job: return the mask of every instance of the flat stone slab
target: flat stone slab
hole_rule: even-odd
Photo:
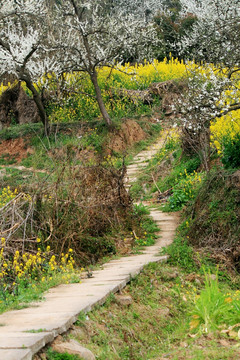
[[[177,221],[176,215],[168,214],[152,209],[151,215],[160,227],[159,237],[153,246],[143,248],[142,253],[137,255],[132,255],[113,260],[107,263],[102,265],[101,270],[93,271],[93,277],[85,279],[80,283],[76,284],[61,285],[55,288],[50,289],[45,295],[45,301],[36,303],[32,306],[24,309],[6,312],[0,316],[0,360],[30,360],[33,356],[36,353],[48,343],[53,341],[56,336],[67,331],[76,321],[80,312],[85,312],[89,311],[97,304],[103,304],[108,296],[124,288],[131,279],[140,273],[144,266],[152,262],[166,261],[167,256],[159,256],[159,250],[164,246],[170,244],[173,239],[177,225]],[[138,157],[142,162],[138,164],[138,168],[147,164],[143,160],[152,157],[158,150],[161,146],[161,144],[152,149],[141,153]]]
[[[21,349],[27,348],[33,352],[31,353],[36,353],[48,343],[54,340],[54,335],[51,333],[25,333],[19,332],[11,333],[12,332],[6,334],[1,333],[0,336],[0,355],[2,350],[13,349],[13,348],[17,349]],[[0,359],[2,359],[1,356]]]
[[[33,355],[31,351],[27,349],[17,350],[19,349],[4,350],[0,349],[0,359],[3,360],[31,360]]]

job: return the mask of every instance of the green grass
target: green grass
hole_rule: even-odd
[[[134,238],[134,242],[135,246],[134,250],[136,251],[140,250],[143,246],[150,246],[154,244],[157,237],[157,234],[160,230],[155,221],[149,216],[150,212],[149,208],[141,203],[138,205],[134,204],[134,217],[139,219],[139,230],[138,228],[136,233],[135,231],[132,235]]]
[[[43,134],[43,125],[40,123],[36,123],[38,124],[32,124],[14,125],[7,128],[1,130],[0,133],[0,140],[5,140],[14,139],[19,137],[23,137],[28,135],[32,135],[36,133],[42,132]]]
[[[83,359],[81,358],[77,355],[71,355],[67,353],[61,353],[63,354],[57,353],[57,352],[50,349],[49,349],[47,353],[47,360],[79,360]]]
[[[113,294],[107,299],[105,305],[96,307],[87,317],[83,312],[74,327],[82,329],[78,334],[69,336],[79,341],[81,345],[92,351],[98,360],[127,360],[131,359],[138,360],[157,360],[166,358],[171,360],[190,359],[201,359],[205,358],[210,360],[233,359],[239,358],[240,353],[237,340],[221,332],[221,328],[217,331],[205,334],[197,328],[191,329],[192,316],[196,313],[194,299],[197,294],[201,297],[206,289],[204,282],[204,275],[200,273],[192,273],[196,277],[188,278],[186,272],[179,267],[168,264],[154,263],[144,268],[142,274],[132,280],[128,286],[124,289],[123,293],[132,297],[133,303],[129,306],[120,305]],[[218,291],[232,292],[231,286],[227,283],[220,282]],[[224,340],[227,346],[220,344]]]
[[[11,165],[16,163],[18,161],[14,158],[16,157],[14,157],[9,154],[2,154],[0,157],[0,165],[7,165],[7,164]]]

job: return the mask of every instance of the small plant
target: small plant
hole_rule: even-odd
[[[231,325],[235,325],[239,322],[240,316],[239,312],[240,308],[239,307],[240,303],[239,298],[239,290],[234,293],[225,293],[219,289],[218,275],[218,271],[213,275],[208,271],[203,268],[204,273],[205,277],[205,287],[201,291],[199,295],[195,294],[194,299],[194,306],[190,323],[190,329],[196,331],[196,330],[207,333],[211,331],[216,331],[222,324],[226,329]]]
[[[7,188],[3,188],[0,194],[0,208],[2,208],[4,206],[10,201],[14,198],[15,198],[18,192],[16,188],[13,192],[8,185],[7,187],[5,187]]]
[[[54,351],[50,348],[47,352],[47,360],[80,360],[80,357],[77,355],[73,355],[66,353],[59,353],[55,351]]]

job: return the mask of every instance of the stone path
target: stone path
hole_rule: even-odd
[[[161,232],[154,246],[144,248],[143,254],[124,257],[117,260],[113,260],[103,265],[101,270],[93,271],[93,278],[85,279],[79,284],[71,284],[59,286],[48,291],[45,297],[46,301],[37,303],[28,308],[4,313],[0,317],[0,360],[29,360],[42,348],[48,343],[53,341],[56,336],[68,330],[77,319],[80,312],[90,311],[95,305],[104,303],[108,295],[124,288],[131,278],[139,274],[145,265],[151,262],[157,262],[166,260],[166,256],[159,256],[159,249],[163,246],[170,244],[174,236],[177,224],[177,219],[176,215],[168,214],[155,210],[151,210],[151,215],[161,228]],[[162,145],[162,139],[157,144],[153,145],[150,149],[139,153],[135,158],[132,165],[129,166],[127,174],[130,183],[136,178],[137,174],[146,164],[146,160],[152,157]]]

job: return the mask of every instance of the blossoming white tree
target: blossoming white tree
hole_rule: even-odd
[[[106,123],[110,126],[112,122],[104,104],[98,82],[98,69],[104,65],[109,66],[113,65],[117,61],[131,57],[137,60],[151,57],[153,47],[151,46],[158,41],[154,27],[151,21],[151,17],[161,5],[161,0],[144,0],[104,0],[100,1],[96,0],[66,0],[58,8],[58,14],[62,20],[61,40],[65,67],[68,71],[83,71],[88,73],[95,89],[96,97],[101,113]]]
[[[46,72],[54,71],[56,73],[60,72],[60,68],[69,71],[83,71],[88,73],[94,86],[97,101],[104,120],[108,125],[112,123],[103,101],[98,83],[97,75],[99,67],[106,65],[111,66],[116,61],[131,57],[137,60],[151,57],[152,44],[158,41],[154,27],[150,18],[161,5],[161,0],[75,0],[58,1],[42,0],[7,0],[0,3],[0,27],[1,31],[0,46],[0,76],[5,73],[12,74],[25,83],[32,93],[38,108],[41,119],[47,132],[48,120],[39,94],[32,83]]]
[[[34,81],[36,81],[47,72],[52,71],[58,72],[58,64],[51,54],[49,44],[50,27],[48,22],[49,14],[46,5],[45,0],[20,0],[16,1],[12,0],[4,0],[0,4],[0,78],[6,75],[11,74],[18,79],[25,82],[27,86],[32,93],[35,102],[46,133],[48,132],[48,120],[41,97],[34,85]]]
[[[235,110],[240,109],[240,51],[239,44],[240,22],[240,0],[181,0],[184,13],[193,14],[198,18],[194,24],[191,33],[182,40],[180,47],[185,53],[189,51],[196,61],[202,61],[203,72],[192,71],[192,76],[189,83],[187,95],[182,101],[181,107],[184,114],[184,124],[185,140],[189,140],[189,146],[201,153],[201,155],[204,159],[205,168],[209,169],[210,129],[209,131],[210,124],[214,119]]]

